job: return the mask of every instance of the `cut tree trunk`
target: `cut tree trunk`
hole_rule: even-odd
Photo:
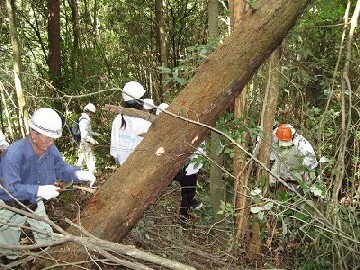
[[[90,233],[105,240],[119,242],[139,220],[147,208],[149,208],[162,193],[200,143],[204,140],[210,129],[205,126],[186,121],[180,117],[185,117],[212,127],[219,116],[235,99],[259,67],[280,44],[287,33],[307,6],[310,0],[264,0],[257,3],[259,7],[244,17],[237,28],[217,50],[209,56],[206,62],[201,65],[192,80],[173,102],[168,109],[171,114],[164,112],[154,122],[142,142],[126,161],[93,196],[81,214],[79,223]],[[65,261],[78,260],[81,253],[77,253],[73,247],[63,247],[63,251],[70,251],[61,255],[54,253],[55,258],[60,257]],[[70,233],[78,234],[77,230],[69,228]]]

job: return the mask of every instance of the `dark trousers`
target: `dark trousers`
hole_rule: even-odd
[[[197,179],[197,175],[195,174],[190,175],[186,175],[186,167],[184,168],[178,172],[174,179],[174,180],[179,181],[181,188],[181,198],[182,196],[180,207],[180,214],[186,216],[190,215],[188,213],[190,207],[194,202],[194,198],[196,193]]]

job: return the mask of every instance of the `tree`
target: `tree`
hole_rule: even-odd
[[[88,77],[87,71],[84,58],[82,47],[82,41],[80,27],[77,1],[75,0],[70,0],[69,3],[71,10],[71,18],[73,33],[73,39],[72,50],[70,60],[71,58],[71,64],[73,73],[73,77],[72,80],[77,81],[77,66],[79,65],[81,68],[81,72],[80,73],[84,79]],[[78,60],[80,62],[78,65]]]
[[[280,44],[290,28],[295,24],[297,19],[303,12],[310,0],[301,0],[297,1],[287,0],[264,0],[258,2],[259,7],[243,19],[237,30],[201,65],[193,79],[172,103],[168,110],[157,118],[142,142],[137,149],[120,168],[107,181],[93,196],[78,221],[90,233],[100,238],[117,242],[121,240],[140,218],[146,209],[151,206],[172,180],[191,154],[203,140],[220,115],[233,101],[259,67]],[[63,251],[69,251],[75,256],[70,256],[65,252],[62,256],[75,259],[81,257],[81,249],[64,246]],[[75,227],[69,230],[77,233]],[[60,255],[54,253],[55,258]]]
[[[155,9],[156,18],[157,36],[157,45],[159,52],[159,60],[160,66],[164,68],[168,66],[168,58],[167,51],[166,36],[165,25],[164,10],[164,5],[163,0],[156,0]],[[162,100],[163,96],[166,91],[166,74],[160,74],[159,90],[156,94],[156,100]]]
[[[14,79],[16,91],[19,110],[18,109],[19,115],[19,129],[23,137],[28,133],[28,125],[27,125],[29,117],[28,112],[26,107],[26,103],[22,87],[20,74],[21,72],[21,63],[20,50],[17,31],[15,21],[15,11],[14,13],[15,5],[15,0],[7,0],[6,5],[8,13],[9,21],[9,30],[11,38],[11,42],[13,50],[13,63]]]
[[[235,179],[234,186],[234,207],[236,215],[235,214],[234,226],[237,231],[236,238],[237,239],[243,238],[248,226],[247,222],[248,216],[247,202],[248,194],[248,182],[250,170],[247,162],[246,164],[246,153],[242,152],[241,149],[235,148],[234,151],[233,167]],[[232,30],[235,31],[241,21],[250,9],[249,3],[243,0],[231,0],[231,20]],[[245,118],[247,107],[247,87],[246,85],[239,95],[235,100],[234,105],[234,117],[246,119]],[[247,147],[245,141],[246,134],[242,134],[243,140],[242,146],[246,149]],[[244,126],[247,124],[244,121]]]
[[[270,55],[268,66],[268,74],[266,88],[264,92],[263,104],[261,115],[261,124],[260,124],[263,135],[258,143],[260,143],[258,151],[258,158],[261,164],[264,164],[266,168],[269,168],[270,162],[271,141],[273,125],[277,107],[279,92],[280,72],[279,61],[280,63],[281,52],[280,47]],[[250,243],[249,254],[250,257],[257,258],[261,252],[261,234],[260,221],[256,215],[251,216],[252,222],[252,238]],[[263,191],[264,197],[267,193],[269,188],[269,174],[260,164],[256,164],[256,178],[258,182],[258,186],[263,185]]]
[[[49,72],[49,76],[53,83],[56,88],[60,89],[61,63],[61,49],[60,26],[60,0],[48,0],[48,35],[49,49],[48,58]]]
[[[211,131],[210,152],[211,160],[213,161],[210,166],[210,192],[213,214],[215,218],[215,221],[220,221],[225,215],[219,215],[218,213],[220,209],[221,201],[225,201],[225,185],[222,178],[223,152],[222,154],[219,150],[221,146],[221,137],[216,131]],[[208,6],[208,18],[209,36],[209,40],[213,39],[217,39],[219,36],[219,30],[218,21],[219,11],[218,0],[210,0]]]

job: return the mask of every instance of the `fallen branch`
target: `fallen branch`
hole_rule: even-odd
[[[95,193],[97,189],[96,188],[92,188],[80,186],[73,185],[72,188],[75,189],[82,190],[93,194]]]
[[[192,253],[197,255],[197,257],[200,257],[207,261],[209,261],[213,264],[217,264],[220,268],[228,266],[228,263],[222,260],[222,258],[213,254],[208,253],[201,250],[188,245],[182,241],[179,241],[175,239],[170,239],[167,237],[161,234],[155,232],[149,229],[144,228],[145,232],[150,235],[154,237],[159,238],[159,242],[166,243],[166,244],[170,250],[174,250],[178,249],[185,253],[186,254],[190,254]],[[152,244],[156,241],[150,241],[145,238],[141,238],[143,239],[138,239],[149,245],[154,245]],[[234,261],[238,259],[229,254],[226,254],[226,258],[231,258]],[[191,262],[194,263],[196,262]]]
[[[137,109],[131,108],[126,108],[119,106],[109,105],[105,105],[104,109],[109,111],[114,112],[125,115],[133,117],[136,117],[144,119],[152,123],[153,123],[156,118],[156,116],[146,111],[142,111]]]
[[[41,262],[55,263],[52,267],[67,265],[67,269],[77,269],[76,265],[81,264],[95,263],[114,264],[125,266],[130,269],[143,270],[152,270],[153,268],[147,266],[140,262],[130,260],[130,258],[147,262],[165,267],[169,269],[178,270],[195,270],[195,268],[176,261],[171,260],[152,253],[139,250],[134,246],[115,243],[100,239],[90,234],[82,227],[67,219],[65,221],[76,228],[81,232],[81,236],[72,235],[66,232],[60,227],[47,218],[39,216],[32,212],[32,213],[12,207],[10,207],[0,202],[1,206],[18,213],[47,223],[53,227],[57,231],[61,233],[57,235],[53,242],[47,243],[24,245],[12,245],[0,244],[0,247],[5,250],[16,250],[28,255],[16,262],[16,265],[29,260],[29,255],[31,258],[38,257],[38,264],[41,265]],[[51,255],[47,256],[54,249],[55,252],[60,251],[65,243],[78,246],[77,250],[80,251],[81,247],[85,248],[86,253],[90,259],[89,261],[67,261],[62,260],[54,261]],[[46,256],[38,256],[40,253],[26,253],[26,251],[40,248],[45,249],[52,246],[52,249],[41,253]],[[93,251],[103,257],[101,260],[95,257]],[[125,258],[122,258],[116,255],[125,256]]]
[[[115,243],[100,239],[90,234],[86,231],[80,226],[66,219],[66,222],[80,230],[84,236],[82,237],[73,236],[73,239],[85,246],[96,251],[108,259],[112,261],[117,262],[116,258],[108,252],[113,252],[121,254],[137,259],[149,262],[172,269],[177,270],[195,270],[195,268],[188,265],[183,264],[179,262],[171,260],[149,252],[142,251],[131,245],[126,245],[118,243]],[[139,269],[138,267],[133,269]],[[85,235],[88,237],[84,237]]]

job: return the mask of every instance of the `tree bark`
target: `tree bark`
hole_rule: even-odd
[[[61,62],[61,53],[60,22],[60,0],[48,0],[48,33],[49,51],[48,56],[49,74],[50,78],[53,82],[54,86],[58,89],[60,89]]]
[[[145,210],[153,204],[166,188],[191,154],[205,138],[210,129],[206,126],[213,126],[221,113],[231,104],[259,67],[280,44],[289,30],[306,7],[310,0],[264,0],[258,2],[259,7],[243,19],[239,26],[225,42],[223,46],[219,47],[199,68],[192,80],[172,103],[166,112],[162,114],[156,119],[143,140],[136,150],[93,196],[81,215],[79,222],[86,230],[95,236],[103,239],[118,242],[123,238],[142,216]],[[61,257],[67,260],[74,260],[81,254],[76,251],[65,246]],[[61,255],[54,253],[55,258]],[[77,233],[75,229],[68,229]]]
[[[221,145],[221,135],[215,132],[216,131],[211,131],[210,150],[211,159],[213,162],[210,166],[210,175],[209,179],[210,185],[210,194],[213,213],[215,221],[217,222],[223,219],[225,215],[223,213],[222,215],[218,214],[221,205],[221,201],[225,201],[225,184],[222,180],[222,176],[223,156],[224,156],[223,151],[219,153],[219,149]],[[219,37],[219,27],[218,22],[219,8],[219,4],[218,0],[210,0],[208,4],[208,14],[209,40]]]
[[[248,179],[251,168],[246,164],[246,154],[236,147],[234,150],[233,169],[235,178],[234,187],[234,206],[235,212],[234,225],[236,232],[236,240],[242,240],[248,227],[248,211],[247,207],[248,189]],[[233,32],[238,27],[241,21],[246,15],[246,14],[250,9],[250,5],[244,0],[233,0],[231,3],[231,23]],[[248,86],[246,86],[235,100],[234,105],[234,117],[239,118],[243,117],[245,127],[246,125],[246,117],[244,117],[247,113],[247,90]],[[243,135],[243,141],[242,145],[246,150],[246,135]]]
[[[18,116],[20,131],[23,137],[28,133],[29,129],[28,124],[29,116],[23,91],[20,77],[21,67],[21,63],[20,50],[17,31],[15,20],[15,0],[7,0],[6,4],[9,20],[9,30],[11,39],[11,43],[13,51],[13,63],[14,77],[14,81],[16,92],[19,111],[18,112]]]
[[[82,79],[86,79],[88,76],[87,70],[83,53],[82,44],[80,25],[78,11],[78,7],[77,0],[71,0],[69,2],[71,9],[71,19],[73,31],[73,45],[71,53],[71,63],[73,80],[74,82],[78,82],[77,75],[77,70],[78,70],[77,66],[80,66],[81,68]],[[88,13],[84,13],[87,14],[88,16]],[[87,18],[86,15],[85,18]],[[89,21],[89,19],[86,20]],[[77,63],[79,62],[80,64]]]
[[[164,1],[162,0],[156,0],[155,4],[155,8],[157,31],[157,40],[159,55],[159,62],[161,67],[168,67],[168,56],[167,51],[165,27],[166,27],[164,15]],[[158,100],[163,100],[163,96],[166,91],[167,88],[165,83],[167,74],[161,74],[159,75],[160,79],[160,87],[159,92],[156,92],[155,99]]]
[[[259,161],[269,167],[270,163],[271,140],[272,134],[272,129],[275,117],[279,92],[280,72],[279,65],[281,54],[280,48],[273,52],[269,59],[268,75],[266,88],[264,92],[263,104],[261,116],[261,127],[264,135],[261,139],[258,156]],[[252,224],[253,224],[252,229],[250,245],[248,256],[254,259],[259,259],[261,252],[261,238],[260,225],[261,221],[256,214],[251,216]],[[269,186],[269,173],[264,170],[259,164],[256,169],[257,175],[256,180],[261,183],[263,179],[265,179],[265,183],[263,191],[264,196],[268,192]]]
[[[281,56],[281,48],[280,48],[273,52],[269,59],[269,63],[267,84],[263,101],[263,106],[261,116],[261,127],[264,134],[260,145],[258,157],[259,161],[269,167],[270,163],[271,141],[273,127],[275,120],[275,116],[277,109],[278,99],[279,95],[280,79],[281,74],[279,65]],[[263,191],[263,195],[267,194],[269,186],[269,173],[265,171],[258,165],[257,175],[257,179],[265,178],[265,186]]]

